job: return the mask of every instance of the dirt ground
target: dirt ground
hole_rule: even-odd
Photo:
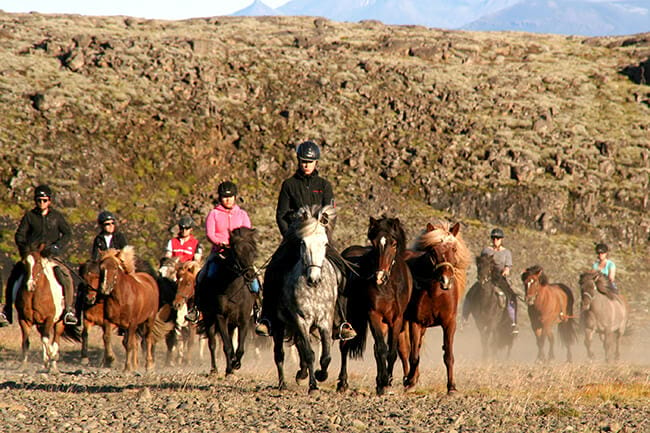
[[[307,394],[307,385],[290,380],[288,391],[281,392],[276,389],[277,378],[268,339],[256,339],[245,356],[242,368],[236,375],[224,378],[223,355],[219,353],[217,375],[209,375],[207,348],[202,360],[196,350],[190,365],[165,367],[163,344],[158,344],[156,369],[152,372],[122,373],[123,351],[117,336],[113,343],[119,358],[113,369],[98,367],[102,355],[99,329],[92,332],[91,366],[79,364],[79,345],[64,342],[59,374],[48,374],[41,367],[40,342],[33,336],[28,366],[22,369],[19,360],[19,328],[15,325],[0,330],[0,416],[3,420],[0,431],[19,432],[69,431],[74,432],[168,431],[269,432],[524,432],[650,432],[650,365],[648,361],[649,333],[638,328],[623,340],[622,360],[616,363],[588,362],[582,343],[574,347],[574,363],[564,363],[565,349],[556,348],[557,360],[545,366],[535,362],[536,349],[532,331],[523,327],[508,361],[501,357],[486,362],[481,360],[480,345],[475,327],[471,324],[457,333],[455,352],[458,394],[449,398],[445,391],[445,372],[441,356],[441,331],[436,328],[429,330],[424,348],[421,379],[416,391],[407,393],[396,383],[389,394],[379,397],[374,394],[375,367],[370,346],[363,360],[353,361],[349,364],[351,390],[344,394],[335,391],[340,354],[336,348],[329,376],[316,394]],[[292,379],[297,368],[295,357],[287,356],[286,377]],[[402,374],[399,362],[395,370],[395,383],[400,381]],[[597,355],[602,358],[602,346],[598,346]]]

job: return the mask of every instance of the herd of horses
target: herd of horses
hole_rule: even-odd
[[[346,297],[345,316],[357,332],[356,338],[339,342],[342,363],[336,389],[348,390],[347,358],[363,356],[369,333],[373,336],[377,394],[383,394],[392,383],[394,364],[399,356],[403,370],[403,387],[413,389],[419,380],[420,351],[427,328],[440,326],[443,334],[443,360],[447,370],[447,393],[454,393],[454,344],[458,307],[464,293],[471,254],[460,233],[460,225],[428,224],[409,250],[401,220],[385,216],[369,219],[367,246],[350,246],[335,257],[331,254],[331,231],[337,219],[334,206],[301,208],[284,241],[299,254],[290,255],[289,271],[283,279],[273,323],[273,351],[280,390],[287,387],[284,375],[284,349],[287,342],[294,343],[300,359],[296,380],[308,379],[309,392],[318,390],[318,383],[327,379],[332,355],[333,327],[338,291],[343,290]],[[173,350],[187,361],[197,331],[207,337],[211,358],[211,373],[216,373],[217,333],[221,337],[227,376],[240,367],[253,322],[252,312],[256,297],[247,287],[258,276],[256,230],[242,227],[233,231],[217,278],[210,276],[197,262],[163,263],[157,276],[137,270],[133,247],[106,251],[98,262],[88,262],[79,268],[78,304],[83,311],[82,330],[62,324],[63,293],[52,272],[53,263],[36,248],[24,259],[28,276],[15,301],[23,337],[23,364],[27,361],[30,329],[35,325],[40,333],[45,367],[55,372],[61,335],[82,341],[81,361],[88,362],[88,331],[93,325],[103,328],[104,366],[111,366],[115,359],[110,340],[116,329],[124,336],[125,372],[137,369],[141,343],[147,371],[154,367],[154,342],[166,339],[169,363]],[[529,314],[538,347],[538,361],[553,359],[555,326],[571,361],[571,346],[578,336],[572,291],[565,285],[549,283],[540,266],[532,266],[521,275]],[[580,276],[583,324],[588,355],[592,358],[591,341],[596,332],[603,338],[607,360],[618,358],[628,312],[624,297],[608,293],[604,276],[592,270]],[[511,349],[514,340],[508,316],[495,284],[499,273],[490,257],[476,257],[477,272],[476,293],[469,307],[478,328],[486,357],[502,348]],[[196,304],[203,317],[197,327],[186,322],[185,315],[197,292]],[[317,369],[315,342],[321,343]],[[543,353],[546,340],[549,344],[548,356]]]

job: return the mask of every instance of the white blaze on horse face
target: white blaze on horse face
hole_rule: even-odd
[[[377,285],[381,285],[383,283],[386,272],[382,269],[381,269],[377,271],[376,276],[376,283]],[[379,240],[380,252],[383,251],[386,247],[387,241],[384,235]]]
[[[29,291],[34,291],[35,289],[35,284],[33,276],[33,271],[35,264],[35,260],[34,258],[31,254],[26,257],[27,271],[28,279],[27,283],[27,287]]]
[[[303,238],[302,249],[302,258],[307,280],[309,284],[315,284],[319,282],[321,278],[321,271],[326,255],[326,249],[328,240],[325,227],[319,224],[317,230]]]

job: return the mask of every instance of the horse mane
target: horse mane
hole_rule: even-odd
[[[102,262],[107,258],[112,257],[120,261],[124,269],[126,274],[131,274],[135,272],[135,251],[133,246],[127,245],[121,250],[114,249],[110,249],[103,253],[101,257]]]
[[[442,243],[451,243],[455,245],[454,266],[454,276],[456,280],[460,300],[463,296],[467,282],[467,269],[471,262],[472,255],[461,235],[460,231],[454,236],[451,232],[450,223],[439,221],[432,224],[433,230],[426,230],[416,239],[415,246],[415,250],[420,251],[425,251]]]
[[[239,257],[247,263],[252,263],[257,255],[257,251],[256,230],[248,227],[240,227],[230,232],[230,243],[232,248],[236,248],[244,257]]]
[[[397,242],[397,255],[403,257],[406,247],[406,235],[402,225],[398,218],[390,218],[385,214],[378,219],[371,219],[371,223],[369,227],[367,236],[369,240],[375,239],[381,232],[387,232]]]
[[[579,282],[581,289],[585,283],[589,281],[594,281],[595,286],[598,291],[604,294],[609,294],[608,283],[605,275],[598,271],[594,270],[590,270],[580,275]]]
[[[192,274],[192,275],[196,276],[201,267],[201,265],[198,261],[192,260],[182,263],[180,266],[179,272],[188,273]]]
[[[539,282],[543,287],[549,284],[548,278],[543,271],[543,268],[539,265],[533,265],[525,270],[522,276],[522,281],[525,281],[529,276],[540,273]]]
[[[315,231],[319,224],[325,227],[328,239],[331,240],[336,218],[336,210],[334,206],[328,205],[322,207],[317,204],[312,206],[304,206],[299,209],[288,230],[286,237],[289,241],[296,242],[302,239],[309,234]]]

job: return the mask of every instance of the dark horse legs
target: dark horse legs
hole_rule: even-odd
[[[283,368],[284,366],[284,350],[283,346],[284,342],[284,328],[282,324],[278,323],[275,327],[273,334],[274,346],[274,359],[276,366],[278,374],[278,388],[282,390],[288,389],[285,381]]]

